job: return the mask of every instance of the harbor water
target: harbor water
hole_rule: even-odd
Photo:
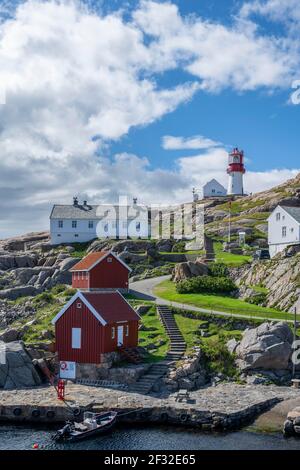
[[[248,430],[221,434],[205,433],[174,427],[126,427],[119,426],[110,433],[77,443],[56,443],[50,438],[56,430],[43,427],[35,427],[11,425],[0,425],[0,450],[31,450],[34,444],[38,444],[39,449],[56,450],[142,450],[300,450],[300,440],[292,438],[286,439],[279,433],[269,434],[253,432]]]

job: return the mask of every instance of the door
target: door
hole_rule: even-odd
[[[124,327],[122,326],[118,326],[117,333],[118,333],[117,336],[117,342],[118,346],[124,345],[123,344],[123,337]]]

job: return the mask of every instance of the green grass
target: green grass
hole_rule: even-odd
[[[223,252],[222,242],[214,242],[214,246],[215,258],[217,262],[221,262],[230,266],[240,266],[245,264],[251,261],[252,257],[248,255],[239,255],[228,252]]]
[[[264,307],[254,305],[241,300],[225,296],[202,294],[178,294],[176,291],[176,284],[168,280],[162,282],[154,289],[155,295],[170,301],[191,305],[209,310],[214,310],[229,313],[244,315],[248,315],[254,318],[257,317],[263,317],[267,319],[271,319],[275,318],[284,320],[294,318],[291,314]]]
[[[204,320],[188,318],[176,313],[174,316],[177,324],[187,344],[187,354],[191,353],[193,346],[197,345],[200,346],[205,355],[208,369],[212,372],[216,373],[221,372],[228,376],[235,378],[238,378],[238,372],[234,363],[234,356],[228,352],[226,345],[228,340],[234,338],[238,340],[242,337],[242,332],[239,330],[232,330],[228,327],[230,326],[221,328],[210,319],[208,329],[206,329],[210,336],[206,337],[201,337],[200,334],[201,325],[208,322]]]
[[[157,315],[155,306],[153,306],[146,314],[142,315],[141,323],[147,328],[147,331],[139,330],[139,346],[145,347],[151,344],[157,345],[158,347],[149,352],[148,356],[144,362],[156,362],[164,359],[168,349],[169,345],[169,340],[167,336],[164,328]]]

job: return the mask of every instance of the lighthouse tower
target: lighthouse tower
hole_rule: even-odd
[[[244,161],[244,152],[238,149],[239,148],[234,148],[232,152],[229,154],[229,158],[227,172],[229,176],[228,187],[227,195],[244,195],[243,180],[243,176],[245,172]]]

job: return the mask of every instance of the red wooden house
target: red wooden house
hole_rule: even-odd
[[[74,363],[78,363],[101,364],[103,354],[115,351],[121,346],[128,348],[132,348],[138,346],[138,327],[140,317],[119,292],[115,291],[82,292],[78,291],[54,318],[52,322],[55,326],[56,348],[60,363],[66,364],[70,362]]]
[[[129,274],[131,270],[116,254],[110,251],[103,251],[89,254],[79,262],[71,268],[72,276],[72,284],[73,288],[88,290],[99,289],[117,289],[123,292],[127,292],[129,284]]]

